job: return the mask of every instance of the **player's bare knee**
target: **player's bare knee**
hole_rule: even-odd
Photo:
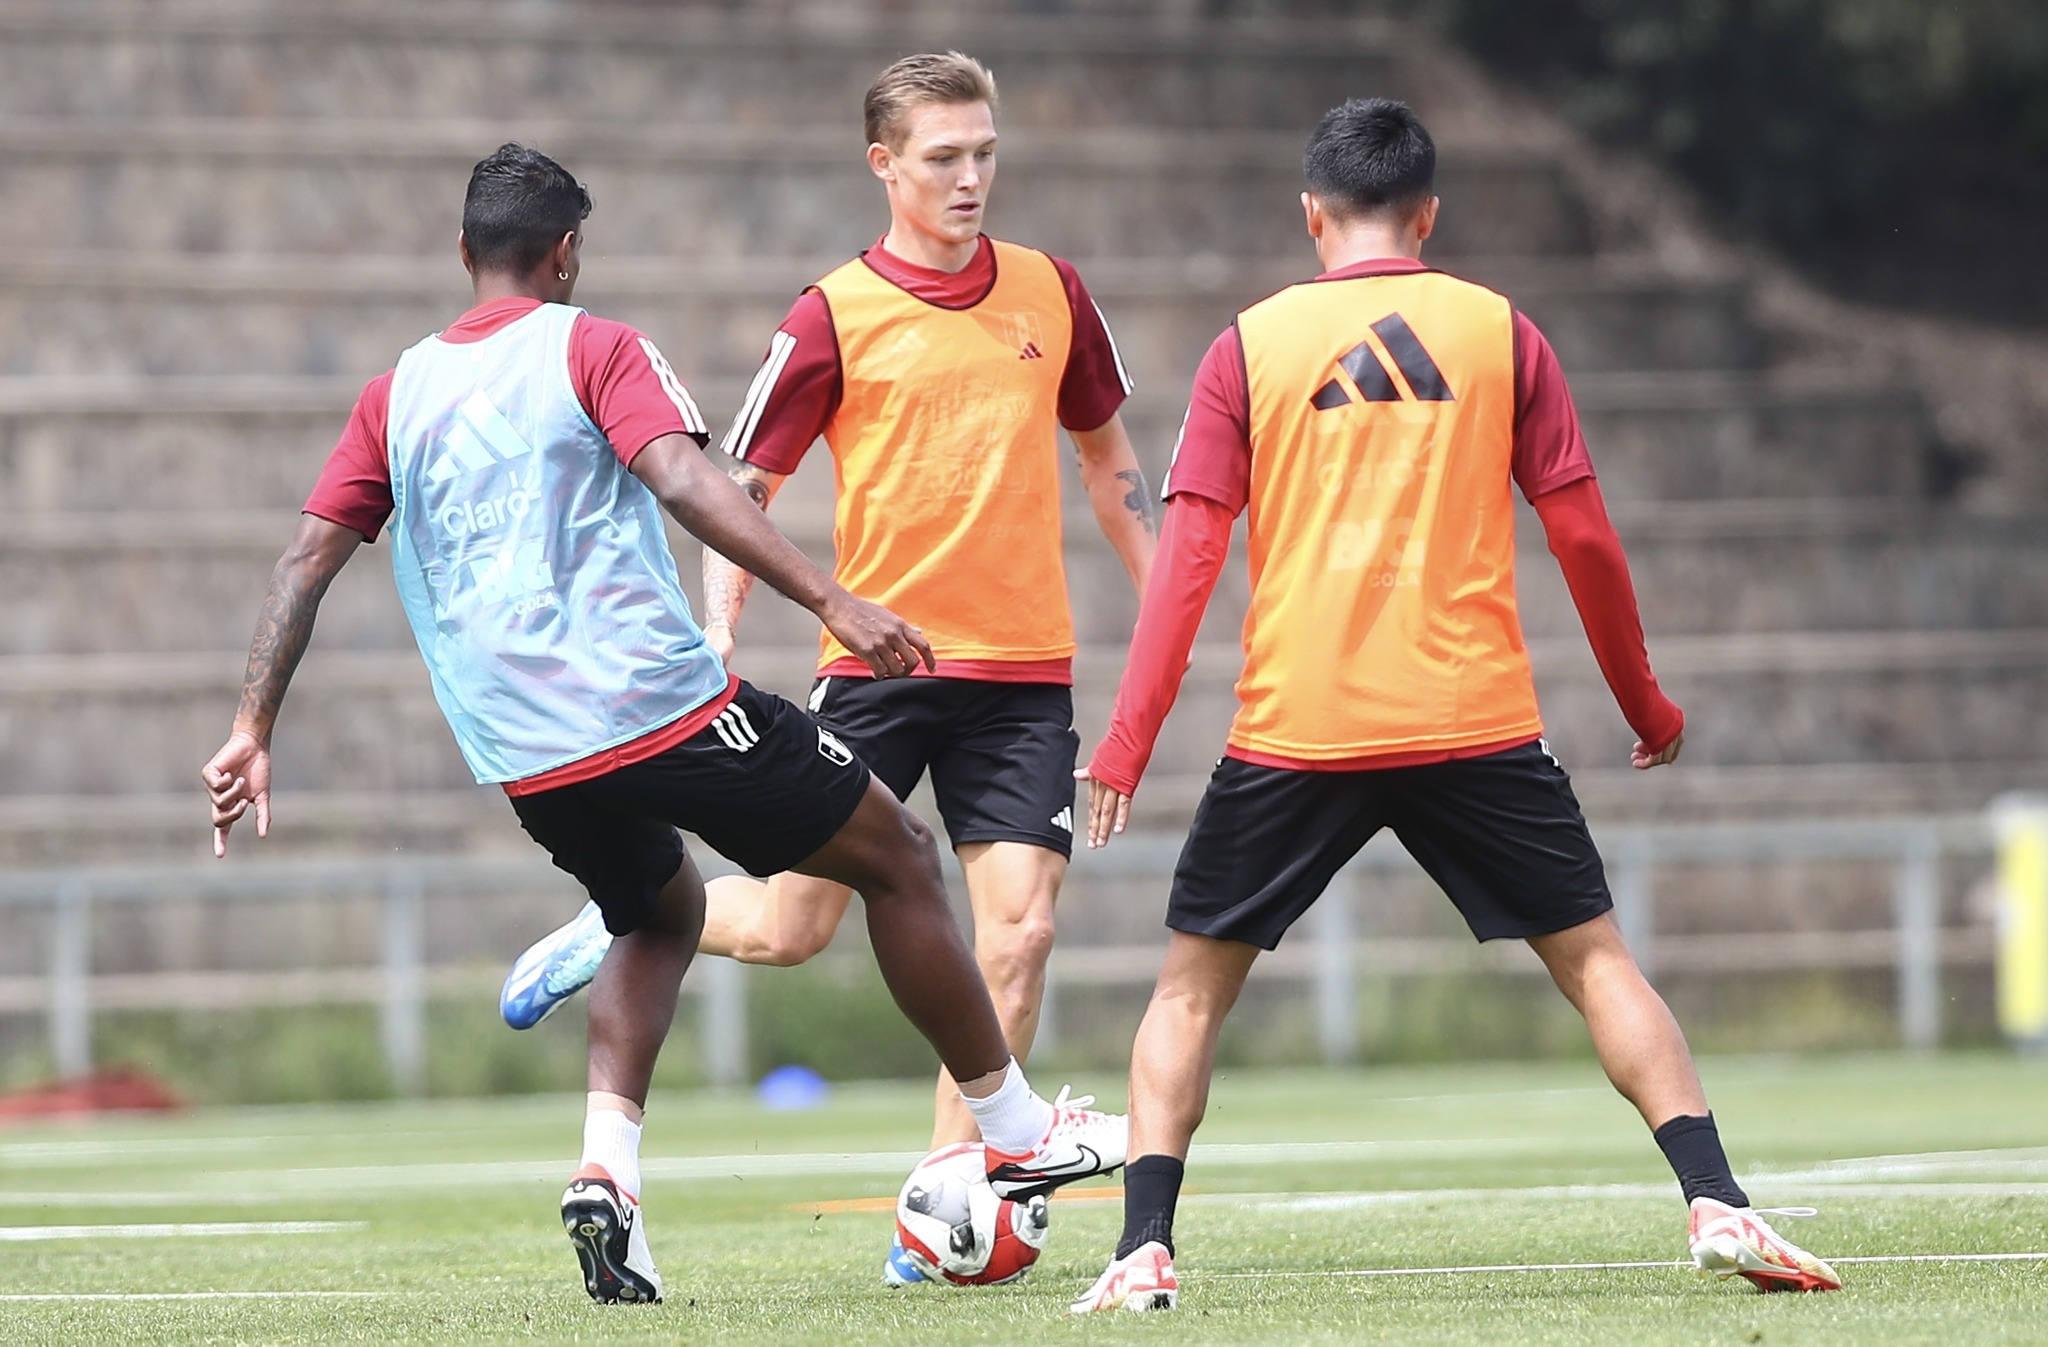
[[[1050,913],[1033,912],[1017,921],[977,923],[977,957],[992,988],[1036,981],[1041,977],[1055,941],[1054,923]]]
[[[820,953],[830,944],[835,928],[818,924],[804,924],[792,930],[782,930],[757,938],[750,962],[765,966],[792,967],[802,965]]]

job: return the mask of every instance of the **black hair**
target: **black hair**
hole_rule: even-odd
[[[587,191],[558,163],[541,152],[508,142],[475,166],[466,191],[462,227],[474,263],[479,270],[525,274],[541,264],[563,235],[576,229],[592,210]]]
[[[1433,140],[1410,106],[1393,98],[1352,99],[1326,113],[1311,137],[1304,154],[1304,173],[1308,185],[1334,214],[1342,216],[1372,213],[1392,207],[1404,211],[1418,207],[1433,194],[1436,154]]]

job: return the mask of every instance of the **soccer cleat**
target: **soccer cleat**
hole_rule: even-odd
[[[1840,1289],[1841,1280],[1828,1264],[1787,1241],[1760,1218],[1762,1214],[1809,1216],[1815,1214],[1812,1208],[1756,1209],[1734,1207],[1714,1199],[1699,1196],[1690,1203],[1690,1252],[1697,1270],[1723,1279],[1739,1274],[1764,1291],[1822,1291]]]
[[[1045,1138],[1027,1153],[1005,1153],[991,1146],[986,1149],[988,1183],[1000,1199],[1020,1200],[1048,1193],[1071,1182],[1115,1171],[1124,1164],[1128,1145],[1128,1118],[1092,1110],[1093,1096],[1069,1097],[1069,1087],[1063,1087],[1053,1103],[1054,1119]]]
[[[596,903],[587,903],[575,918],[528,948],[514,964],[501,991],[501,1015],[509,1026],[519,1031],[536,1025],[592,980],[612,941]]]
[[[588,1294],[599,1303],[658,1303],[662,1297],[662,1282],[651,1255],[638,1202],[620,1192],[613,1182],[588,1166],[572,1182],[562,1198],[562,1220],[577,1253]]]
[[[883,1265],[883,1281],[886,1286],[897,1287],[921,1283],[929,1280],[909,1257],[899,1235],[892,1239],[892,1245]]]
[[[1174,1309],[1177,1305],[1178,1285],[1171,1254],[1163,1244],[1155,1241],[1142,1244],[1128,1256],[1112,1260],[1088,1293],[1070,1305],[1070,1313],[1082,1314],[1114,1310],[1145,1312]]]

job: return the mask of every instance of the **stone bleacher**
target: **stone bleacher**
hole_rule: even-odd
[[[467,292],[453,249],[468,166],[505,139],[522,139],[562,158],[594,194],[579,302],[647,330],[722,427],[791,296],[882,232],[885,207],[860,157],[858,97],[876,69],[905,50],[961,45],[994,66],[1004,92],[993,230],[1074,259],[1106,312],[1139,388],[1125,415],[1154,482],[1165,465],[1195,360],[1235,309],[1315,269],[1296,206],[1300,144],[1321,110],[1351,93],[1413,99],[1442,141],[1443,228],[1430,260],[1504,289],[1549,333],[1572,377],[1597,465],[1633,561],[1656,666],[1692,722],[1684,765],[1646,778],[1625,769],[1630,736],[1599,677],[1532,516],[1523,540],[1525,609],[1551,736],[1596,820],[1973,810],[2001,788],[2047,784],[2048,589],[2039,586],[2048,538],[2016,521],[1968,517],[1930,497],[1932,431],[1911,389],[1781,378],[1742,275],[1676,274],[1648,247],[1602,247],[1556,138],[1522,125],[1416,34],[1377,25],[1200,19],[1167,0],[1058,15],[970,16],[966,6],[853,4],[781,9],[506,3],[0,3],[0,562],[0,864],[197,856],[207,845],[197,768],[225,733],[266,574],[358,388],[411,342],[459,313]],[[496,791],[470,785],[403,627],[382,546],[365,550],[337,584],[279,730],[275,854],[526,847]],[[1228,577],[1139,805],[1143,827],[1183,827],[1229,718],[1244,579]],[[1136,602],[1073,488],[1067,540],[1082,641],[1076,702],[1085,743],[1104,725]],[[743,623],[741,672],[788,696],[806,688],[814,627],[795,606],[761,593]],[[829,555],[829,473],[820,447],[773,513],[816,558]],[[698,552],[678,543],[693,588]]]

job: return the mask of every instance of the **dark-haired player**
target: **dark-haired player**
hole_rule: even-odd
[[[1226,554],[1233,519],[1249,509],[1250,600],[1238,715],[1181,854],[1168,901],[1169,950],[1133,1049],[1125,1230],[1109,1266],[1074,1311],[1173,1307],[1173,1217],[1190,1140],[1204,1112],[1218,1032],[1260,950],[1272,948],[1372,834],[1389,827],[1455,903],[1478,939],[1524,938],[1586,1020],[1605,1071],[1652,1128],[1690,1203],[1690,1251],[1702,1270],[1746,1276],[1766,1290],[1836,1288],[1834,1272],[1766,1226],[1733,1178],[1681,1031],[1622,943],[1599,859],[1564,772],[1546,748],[1515,604],[1513,488],[1533,501],[1611,688],[1637,735],[1632,765],[1645,770],[1677,759],[1684,720],[1651,676],[1626,561],[1605,512],[1563,376],[1544,337],[1501,295],[1427,268],[1417,259],[1436,222],[1433,142],[1405,103],[1353,100],[1325,116],[1306,150],[1305,219],[1324,273],[1244,310],[1203,359],[1168,482],[1166,526],[1109,731],[1090,764],[1089,844],[1100,847],[1122,827]]]
[[[1046,1103],[1025,1083],[944,893],[931,833],[804,711],[732,678],[691,618],[665,538],[661,510],[813,612],[878,677],[902,677],[932,653],[915,628],[823,576],[701,452],[708,438],[699,412],[658,350],[635,330],[570,307],[590,198],[565,169],[538,152],[508,144],[473,170],[458,245],[477,303],[367,386],[270,582],[232,735],[203,770],[221,855],[231,826],[253,807],[259,836],[268,833],[271,729],[329,581],[390,520],[394,575],[440,705],[478,782],[502,783],[524,829],[589,890],[615,940],[592,985],[584,1159],[561,1204],[590,1295],[602,1301],[656,1301],[662,1291],[638,1211],[640,1127],[649,1081],[703,922],[704,885],[674,831],[684,827],[754,874],[794,869],[845,883],[863,894],[877,962],[899,1005],[946,1062],[990,1143],[990,1179],[1000,1192],[1039,1191],[1121,1160],[1123,1119]]]

